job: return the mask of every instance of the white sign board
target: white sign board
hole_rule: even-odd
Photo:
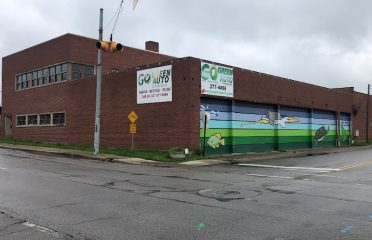
[[[172,65],[165,66],[138,71],[137,72],[137,104],[153,103],[160,102],[167,102],[172,101]]]
[[[201,94],[218,96],[229,97],[233,97],[234,90],[233,83],[233,68],[226,67],[208,63],[204,62],[201,62]]]

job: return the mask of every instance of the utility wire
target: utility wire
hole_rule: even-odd
[[[123,4],[124,0],[121,0],[121,2],[118,9],[116,14],[116,18],[114,24],[114,25],[111,32],[110,39],[112,42],[112,37],[115,32],[116,27],[120,16],[121,11],[122,13],[123,8]]]
[[[109,21],[104,27],[105,30],[108,26],[110,26],[113,20],[115,19],[115,23],[112,29],[110,37],[112,41],[112,36],[114,32],[117,25],[117,24],[119,17],[120,13],[121,13],[123,8],[123,4],[124,0],[121,0],[120,3],[119,7],[118,8],[115,12],[114,14]]]
[[[117,9],[115,13],[111,18],[109,22],[104,26],[104,29],[106,29],[111,23],[114,19],[117,14],[119,9]]]

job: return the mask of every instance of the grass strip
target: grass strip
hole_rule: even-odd
[[[196,155],[190,155],[185,158],[181,159],[176,159],[170,158],[168,151],[150,150],[131,149],[113,148],[100,148],[100,153],[109,154],[120,156],[140,158],[162,162],[176,163],[195,160],[200,160],[204,158],[200,155],[194,154]],[[5,144],[19,145],[23,145],[39,147],[45,147],[61,149],[74,150],[78,150],[93,153],[94,150],[93,147],[86,145],[74,145],[59,143],[49,143],[37,141],[29,140],[25,140],[10,138],[0,138],[0,143]]]

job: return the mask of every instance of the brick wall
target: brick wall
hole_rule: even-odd
[[[131,148],[131,136],[129,132],[129,122],[127,115],[133,110],[138,114],[137,127],[137,133],[135,137],[135,147],[146,149],[168,149],[174,146],[188,147],[194,149],[199,148],[199,82],[190,78],[189,67],[189,60],[180,59],[163,62],[162,66],[173,64],[173,102],[145,104],[136,105],[136,74],[137,68],[132,68],[116,73],[104,75],[102,84],[101,119],[101,146]],[[95,105],[95,77],[85,79],[65,82],[17,92],[11,96],[11,109],[14,122],[16,114],[27,114],[66,111],[66,126],[60,127],[13,127],[13,134],[14,138],[29,139],[51,142],[58,142],[74,144],[93,144]],[[156,64],[139,67],[143,69],[161,66]]]
[[[366,139],[366,128],[367,106],[367,95],[362,93],[356,92],[354,94],[353,102],[356,107],[358,110],[357,112],[353,112],[353,135],[355,135],[355,130],[359,130],[359,137],[354,136],[354,140],[357,141],[365,141]],[[369,139],[372,140],[372,97],[370,97],[369,118],[369,129],[368,136],[369,134]]]
[[[108,146],[129,148],[131,144],[131,138],[127,116],[132,110],[138,114],[137,127],[137,133],[135,137],[135,147],[149,149],[167,149],[174,146],[186,147],[197,149],[199,144],[200,72],[200,60],[192,57],[179,59],[151,52],[125,47],[124,52],[120,54],[104,54],[104,76],[102,84],[101,125],[101,146]],[[95,77],[67,82],[14,92],[14,78],[16,73],[23,72],[60,62],[73,61],[91,64],[96,64],[95,40],[68,34],[47,42],[3,58],[3,115],[12,114],[15,127],[16,114],[27,114],[66,111],[66,127],[37,127],[13,128],[13,136],[17,138],[30,139],[45,141],[93,145],[93,140],[95,105]],[[358,114],[353,114],[353,129],[360,129],[360,135],[359,139],[363,139],[365,130],[365,110],[366,94],[356,93],[351,88],[339,89],[330,89],[247,70],[234,68],[234,100],[316,109],[351,113],[353,104],[360,106]],[[136,69],[144,69],[173,64],[173,102],[136,105]],[[105,74],[113,68],[120,69],[117,73]]]
[[[15,92],[15,74],[30,71],[50,65],[68,61],[72,61],[89,64],[96,65],[97,61],[97,51],[95,46],[96,40],[71,34],[66,34],[56,38],[5,57],[2,59],[3,69],[2,86],[3,84],[3,102],[4,112],[12,112],[10,101]],[[174,57],[128,47],[124,47],[123,52],[114,54],[103,52],[103,71],[108,73],[111,69],[128,68],[141,65],[174,59]]]
[[[279,104],[283,106],[287,106],[316,109],[351,114],[352,120],[353,140],[358,141],[365,141],[366,133],[366,121],[367,95],[362,93],[355,92],[352,87],[331,89],[301,82],[244,69],[234,68],[234,99],[238,100],[261,103],[274,104]],[[369,111],[369,139],[372,139],[372,98],[371,96]],[[353,136],[358,128],[360,137]],[[353,112],[353,105],[357,106],[358,112]],[[200,60],[194,59],[195,63]],[[197,77],[200,79],[200,75]]]
[[[136,90],[136,69],[130,69],[126,71],[107,76],[103,82],[102,93],[102,112],[101,126],[102,136],[101,141],[103,146],[131,147],[131,136],[129,133],[129,121],[127,116],[131,111],[135,111],[139,117],[136,122],[137,126],[137,133],[135,136],[135,147],[147,149],[168,149],[175,146],[184,147],[195,149],[199,147],[199,101],[198,94],[199,82],[191,79],[188,66],[189,60],[176,60],[162,63],[161,66],[173,64],[173,101],[169,102],[145,104],[136,104],[137,99]],[[158,63],[153,65],[147,66],[145,68],[159,67]]]
[[[80,144],[90,144],[93,138],[95,106],[95,78],[70,81],[62,83],[18,92],[16,97],[12,97],[12,111],[14,124],[13,125],[13,136],[16,138],[29,139],[52,142],[56,142]],[[30,114],[37,113],[60,112],[66,112],[66,126],[62,127],[53,127],[49,126],[41,127],[15,127],[16,114]]]
[[[70,61],[95,65],[97,60],[96,40],[70,34],[67,34],[5,57],[2,59],[3,69],[2,80],[3,92],[2,96],[3,110],[3,115],[11,114],[13,122],[13,136],[17,138],[31,139],[47,141],[54,141],[70,143],[81,143],[90,144],[92,140],[94,125],[95,97],[95,78],[86,79],[75,81],[71,81],[15,92],[15,74],[33,70],[58,63]],[[103,53],[104,68],[104,72],[108,72],[113,68],[128,68],[139,65],[174,59],[174,57],[128,47],[124,47],[124,52],[115,54]],[[67,127],[53,127],[19,128],[15,128],[16,115],[21,114],[55,112],[58,111],[66,111]],[[1,135],[4,136],[4,124],[1,129]]]
[[[340,92],[336,90],[291,80],[269,75],[251,71],[238,69],[234,69],[234,77],[235,99],[240,100],[273,104],[279,104],[285,106],[312,108],[322,110],[346,112],[350,113],[353,99],[353,95],[349,93]]]

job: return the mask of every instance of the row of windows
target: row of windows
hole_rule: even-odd
[[[43,126],[60,125],[64,125],[65,123],[65,113],[48,113],[44,114],[34,114],[17,116],[17,127],[26,126]]]
[[[71,78],[72,80],[76,80],[90,77],[94,76],[94,67],[90,65],[85,65],[74,63],[72,64],[71,65]]]
[[[22,74],[16,76],[16,89],[19,90],[32,87],[49,84],[56,82],[67,80],[67,64],[65,63],[66,64],[61,64],[42,69],[35,71]]]
[[[41,69],[29,72],[16,75],[16,90],[20,90],[39,86],[51,84],[58,82],[64,81],[69,79],[76,80],[89,77],[94,76],[94,66],[75,63],[62,63],[64,64],[59,64]]]

